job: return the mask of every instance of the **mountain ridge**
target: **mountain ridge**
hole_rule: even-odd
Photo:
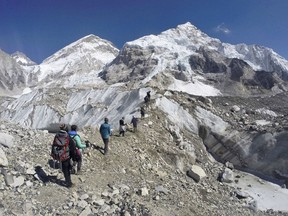
[[[39,65],[21,65],[26,80],[25,87],[39,85],[48,86],[63,85],[67,87],[79,86],[105,86],[103,80],[108,84],[112,84],[130,81],[133,77],[133,83],[127,84],[131,87],[144,86],[150,81],[150,85],[162,76],[156,74],[164,72],[167,82],[161,84],[162,88],[166,88],[176,90],[173,86],[180,82],[188,88],[193,88],[193,83],[204,85],[208,88],[207,79],[200,73],[191,70],[190,60],[191,56],[198,56],[203,54],[198,52],[204,48],[210,52],[216,52],[228,59],[233,58],[240,59],[246,62],[252,67],[254,71],[263,71],[276,73],[280,80],[288,81],[288,61],[276,53],[272,49],[261,46],[241,44],[233,45],[227,43],[223,43],[218,39],[210,37],[189,22],[188,22],[162,32],[158,35],[147,35],[133,41],[126,42],[121,50],[114,47],[113,43],[92,34],[86,36],[66,46],[47,58]],[[282,91],[283,87],[277,87],[277,92]],[[214,89],[216,93],[222,89]],[[54,79],[59,79],[53,85]]]

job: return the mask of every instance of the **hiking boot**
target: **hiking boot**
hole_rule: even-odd
[[[72,183],[68,184],[65,186],[68,188],[73,188],[75,185]]]
[[[80,170],[78,170],[76,175],[82,175],[84,173]]]

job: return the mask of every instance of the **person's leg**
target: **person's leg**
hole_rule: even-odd
[[[70,159],[69,159],[65,161],[62,161],[62,169],[64,176],[66,185],[69,187],[71,187],[72,186],[71,175],[70,171],[71,169]]]
[[[103,140],[104,142],[104,146],[105,144],[104,149],[104,154],[105,156],[108,152],[108,150],[109,146],[108,148],[109,139],[105,139]]]
[[[77,163],[77,173],[81,170],[82,162],[82,152],[81,155],[78,160]]]

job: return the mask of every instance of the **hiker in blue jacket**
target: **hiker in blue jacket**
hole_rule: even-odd
[[[104,143],[104,154],[105,156],[108,152],[109,136],[110,138],[111,132],[110,124],[108,124],[108,118],[105,118],[104,121],[105,122],[101,124],[100,129],[101,130],[99,130]]]
[[[80,174],[81,170],[82,163],[83,157],[83,151],[86,147],[86,145],[84,144],[82,144],[80,136],[77,132],[77,125],[72,125],[71,127],[71,131],[68,132],[69,136],[70,134],[71,139],[73,139],[76,145],[77,151],[77,174]]]

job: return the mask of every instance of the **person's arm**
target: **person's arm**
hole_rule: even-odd
[[[74,138],[76,142],[76,146],[80,149],[86,148],[86,145],[84,144],[82,144],[80,136],[77,134]]]
[[[109,124],[108,129],[109,135],[111,135],[111,129]]]

